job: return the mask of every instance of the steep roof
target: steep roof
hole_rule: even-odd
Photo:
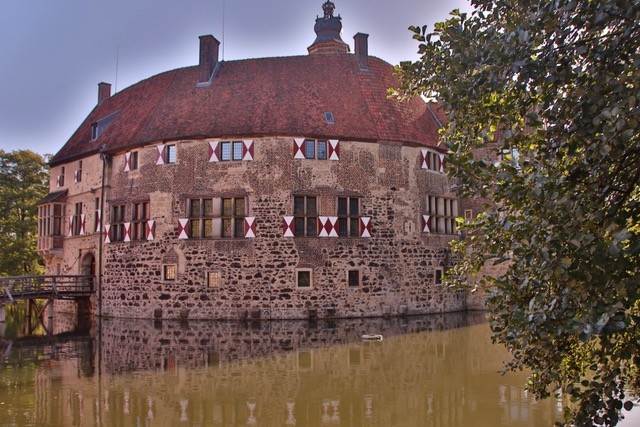
[[[207,87],[196,87],[200,72],[197,66],[178,69],[159,74],[125,89],[97,105],[59,152],[50,161],[54,165],[103,150],[112,152],[152,142],[193,138],[231,138],[271,136],[303,136],[365,141],[391,141],[429,146],[436,146],[439,124],[425,103],[418,98],[402,103],[387,97],[387,88],[397,86],[391,65],[377,58],[369,57],[369,70],[360,70],[355,56],[350,54],[333,54],[253,59],[221,62],[212,84]],[[103,123],[98,139],[92,140],[92,127],[94,123]],[[325,119],[325,112],[332,112],[336,122],[328,124]]]

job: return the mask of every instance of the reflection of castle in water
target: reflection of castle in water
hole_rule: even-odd
[[[398,318],[344,319],[309,321],[239,322],[211,321],[192,321],[188,322],[109,319],[102,322],[102,363],[106,372],[113,373],[142,370],[168,369],[175,365],[191,368],[216,365],[298,350],[305,350],[349,343],[360,342],[363,334],[374,332],[389,337],[412,333],[442,331],[466,326],[470,323],[484,322],[484,315],[480,313],[471,314],[453,313],[454,314]]]
[[[524,375],[497,376],[497,372],[508,355],[501,349],[491,345],[488,328],[483,323],[483,315],[449,314],[400,319],[364,319],[314,323],[296,322],[233,323],[229,322],[153,322],[115,319],[102,322],[102,337],[93,345],[96,374],[77,369],[83,358],[60,361],[60,366],[41,366],[37,374],[37,424],[82,425],[100,421],[104,425],[208,425],[219,426],[272,425],[309,426],[354,425],[469,426],[499,420],[506,425],[530,426],[550,425],[557,414],[554,401],[533,403],[523,390]],[[360,335],[371,332],[381,333],[386,337],[382,343],[361,342]]]

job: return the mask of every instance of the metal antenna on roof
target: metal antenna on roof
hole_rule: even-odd
[[[118,81],[118,77],[119,59],[119,42],[117,46],[116,65],[115,83],[114,88],[114,94],[117,93]]]
[[[222,20],[222,61],[224,61],[225,55],[224,57],[225,47],[225,0],[223,0]]]

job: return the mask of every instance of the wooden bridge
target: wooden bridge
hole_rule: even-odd
[[[49,319],[53,317],[53,300],[74,300],[78,302],[78,312],[90,312],[88,299],[94,292],[94,281],[92,276],[54,275],[56,276],[26,276],[0,277],[0,322],[4,321],[5,314],[4,307],[8,304],[12,304],[20,300],[26,300],[26,309],[27,323],[29,330],[35,329],[38,324],[42,324],[49,333],[44,323],[44,315],[46,308],[50,309]],[[44,304],[38,304],[35,300],[44,300]]]

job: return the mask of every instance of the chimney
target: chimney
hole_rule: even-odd
[[[211,35],[199,36],[200,42],[200,56],[199,60],[200,76],[198,82],[201,83],[206,83],[210,81],[216,66],[218,62],[218,58],[220,42],[216,38]]]
[[[99,89],[98,92],[98,105],[102,104],[106,99],[110,98],[111,94],[111,84],[103,82],[102,82],[98,84]]]
[[[354,37],[355,47],[355,55],[358,63],[361,70],[369,70],[368,55],[368,34],[361,33],[357,33]]]

